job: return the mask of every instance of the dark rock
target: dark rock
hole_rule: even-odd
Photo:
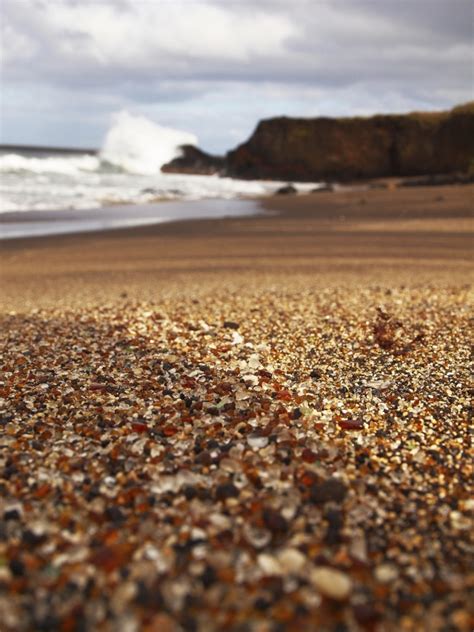
[[[302,119],[282,117],[261,121],[249,140],[227,154],[227,173],[234,177],[253,179],[268,179],[302,181],[320,181],[331,180],[344,181],[361,179],[460,173],[468,173],[474,154],[474,101],[445,112],[414,113],[403,115],[379,115],[366,118],[360,117],[332,119],[324,117],[311,119]]]
[[[203,451],[199,452],[195,460],[196,462],[201,464],[207,466],[211,465],[213,462],[213,458],[208,450],[201,450]]]
[[[191,500],[197,496],[198,492],[196,488],[192,486],[185,486],[182,491],[184,495],[187,500]]]
[[[353,606],[353,612],[354,616],[358,623],[365,625],[374,623],[380,619],[380,613],[372,603],[363,603]]]
[[[208,489],[203,487],[199,487],[201,488],[198,488],[198,497],[201,501],[205,501],[213,499],[212,498],[211,491]]]
[[[124,521],[125,517],[122,511],[119,507],[115,506],[110,506],[112,507],[108,507],[105,511],[105,517],[109,520],[115,523],[120,523]]]
[[[216,582],[218,578],[214,568],[208,564],[200,577],[202,583],[205,588],[208,588]]]
[[[278,532],[285,533],[288,529],[288,524],[286,519],[277,511],[271,508],[263,509],[263,513],[262,515],[264,524],[270,531],[274,532]]]
[[[135,603],[143,607],[156,610],[161,610],[164,606],[164,601],[158,583],[149,587],[145,582],[139,581],[137,584],[137,589],[135,599]]]
[[[26,570],[25,564],[19,558],[15,558],[11,560],[10,559],[9,566],[10,570],[14,576],[19,577],[23,576],[25,574]]]
[[[254,604],[254,607],[259,611],[263,612],[269,609],[271,605],[271,601],[268,600],[263,597],[259,597],[255,600]]]
[[[14,520],[19,520],[21,519],[21,515],[20,511],[16,508],[12,508],[4,511],[4,519],[5,521]]]
[[[32,547],[36,546],[40,544],[46,540],[46,535],[42,533],[37,533],[31,529],[26,529],[22,535],[22,541],[26,546],[30,546]]]
[[[347,491],[346,486],[340,480],[333,478],[331,478],[321,483],[316,483],[311,487],[310,496],[311,501],[316,504],[323,504],[330,501],[341,503],[345,498]]]
[[[297,193],[297,189],[291,184],[288,184],[282,187],[281,187],[275,191],[276,196],[277,195],[292,195]]]
[[[342,539],[341,536],[341,531],[343,527],[344,523],[343,515],[341,511],[337,510],[329,510],[325,515],[328,525],[324,540],[326,544],[330,545],[334,545],[340,543]]]
[[[182,154],[165,165],[162,166],[161,171],[165,173],[180,173],[202,175],[210,175],[223,173],[225,161],[223,157],[211,155],[192,145],[182,145],[180,148]]]
[[[240,324],[236,322],[232,321],[224,321],[223,326],[225,328],[236,330],[239,328]]]
[[[226,500],[227,498],[236,497],[239,495],[239,491],[237,487],[232,483],[224,483],[217,486],[215,494],[217,500]]]
[[[317,193],[332,192],[335,190],[334,185],[328,183],[315,188],[311,190],[311,193]]]

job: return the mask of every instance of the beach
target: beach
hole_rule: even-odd
[[[191,220],[88,233],[5,240],[0,243],[2,381],[0,385],[0,421],[3,431],[0,513],[3,517],[0,551],[0,615],[6,630],[227,630],[258,632],[302,630],[471,630],[469,598],[471,590],[469,535],[472,525],[472,464],[469,439],[472,389],[469,384],[474,185],[395,188],[390,182],[383,188],[360,187],[341,191],[261,198],[259,215]]]
[[[260,199],[264,211],[258,216],[210,220],[185,221],[76,235],[7,240],[0,243],[3,309],[64,305],[75,306],[120,300],[123,293],[134,299],[154,299],[165,286],[199,293],[203,278],[222,287],[232,279],[245,284],[256,277],[268,275],[282,276],[299,274],[323,285],[334,280],[350,284],[377,282],[390,283],[421,283],[423,278],[430,282],[465,283],[471,271],[472,255],[472,204],[474,186],[426,187],[387,190],[357,190],[335,194],[328,192],[294,196],[273,196]]]

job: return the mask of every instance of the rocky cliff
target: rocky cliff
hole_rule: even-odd
[[[226,167],[227,173],[234,177],[253,179],[265,178],[300,181],[335,180],[348,180],[379,177],[425,175],[468,171],[474,164],[474,101],[449,111],[429,113],[415,113],[404,115],[378,115],[373,117],[300,119],[283,117],[261,121],[250,139],[227,154]]]

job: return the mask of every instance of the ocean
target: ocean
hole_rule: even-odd
[[[116,116],[100,150],[67,149],[42,147],[0,146],[0,237],[5,238],[57,232],[75,232],[82,229],[95,230],[119,226],[168,221],[185,217],[204,217],[248,213],[251,205],[230,204],[217,202],[212,205],[212,213],[207,212],[206,205],[196,203],[203,200],[235,200],[271,194],[285,183],[272,181],[253,181],[232,179],[227,177],[171,174],[160,173],[161,166],[180,154],[179,146],[183,144],[197,144],[197,138],[191,134],[162,127],[145,118],[122,112]],[[301,191],[312,189],[316,184],[297,185]],[[53,224],[59,220],[63,223],[61,230]],[[196,202],[189,207],[183,204],[191,201]],[[172,201],[172,206],[161,204]]]

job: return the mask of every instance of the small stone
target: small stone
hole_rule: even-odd
[[[14,520],[20,520],[22,515],[20,507],[15,506],[10,508],[5,509],[4,514],[4,519],[5,521]]]
[[[239,328],[240,324],[236,322],[227,320],[223,322],[223,327],[229,329],[236,330]]]
[[[277,511],[271,508],[263,509],[263,520],[266,526],[270,531],[274,532],[286,532],[288,529],[288,524],[286,519]]]
[[[243,338],[237,331],[233,331],[232,340],[232,344],[235,345],[240,344],[242,343],[244,339]]]
[[[302,460],[307,463],[313,463],[315,462],[317,458],[317,454],[315,452],[308,448],[304,448],[302,454]]]
[[[9,567],[10,570],[13,575],[17,577],[20,577],[24,575],[26,571],[26,568],[24,564],[21,559],[17,558],[13,558],[15,559],[10,560]]]
[[[198,491],[195,487],[188,485],[187,485],[182,488],[182,492],[187,500],[191,500],[197,496],[198,495]]]
[[[292,195],[297,193],[297,189],[296,188],[293,184],[289,183],[288,184],[277,189],[275,192],[276,195]]]
[[[124,521],[125,520],[125,516],[123,512],[119,507],[115,506],[112,506],[105,509],[105,517],[109,520],[115,523],[120,523]]]
[[[260,360],[258,354],[253,354],[249,357],[248,361],[248,365],[250,369],[258,369],[261,365]]]
[[[211,565],[207,565],[200,577],[202,583],[205,588],[209,588],[211,586],[216,582],[218,578],[217,574],[215,570]]]
[[[468,530],[472,527],[471,520],[466,516],[464,516],[461,512],[454,510],[456,511],[451,511],[450,516],[450,521],[453,528],[457,530]]]
[[[239,491],[237,487],[232,483],[224,483],[217,486],[215,494],[217,500],[225,500],[228,498],[236,497],[239,495]]]
[[[5,584],[11,581],[12,577],[12,573],[8,566],[0,566],[0,584]]]
[[[335,478],[331,478],[321,483],[316,483],[311,487],[310,496],[311,500],[316,504],[323,504],[326,502],[333,501],[339,503],[343,501],[347,493],[347,489],[344,483]]]
[[[337,510],[329,510],[325,515],[328,525],[324,540],[329,545],[333,545],[337,544],[341,542],[341,531],[344,525],[344,519],[341,511]]]
[[[268,437],[255,434],[252,434],[247,436],[247,442],[250,447],[255,450],[261,449],[267,446],[269,441]]]
[[[346,600],[350,595],[352,588],[352,583],[348,575],[341,571],[327,567],[318,567],[311,570],[310,578],[317,590],[323,595],[335,600]]]
[[[265,575],[280,575],[284,572],[277,558],[271,555],[264,553],[260,553],[257,559],[258,564]]]
[[[223,514],[218,513],[214,513],[209,516],[209,522],[215,527],[220,530],[226,530],[231,529],[232,525],[231,519],[227,516]]]
[[[354,606],[353,611],[354,616],[358,623],[363,625],[372,624],[376,622],[380,617],[379,611],[375,608],[373,604],[368,603],[366,604],[359,604]]]
[[[338,423],[339,427],[345,430],[359,430],[363,429],[364,425],[364,423],[362,419],[347,419],[343,420],[340,420]]]
[[[306,558],[298,549],[289,547],[284,549],[279,552],[277,557],[282,569],[286,573],[297,573],[303,567],[306,562]]]
[[[243,535],[247,542],[252,546],[257,549],[263,548],[269,544],[272,538],[270,531],[266,529],[259,528],[252,525],[245,525],[243,529]]]
[[[36,546],[44,541],[46,537],[46,533],[41,525],[32,525],[32,527],[23,531],[22,538],[22,543],[28,546]]]
[[[399,574],[397,569],[394,565],[390,564],[382,564],[377,566],[375,570],[375,576],[376,580],[380,583],[389,583],[397,579]]]

